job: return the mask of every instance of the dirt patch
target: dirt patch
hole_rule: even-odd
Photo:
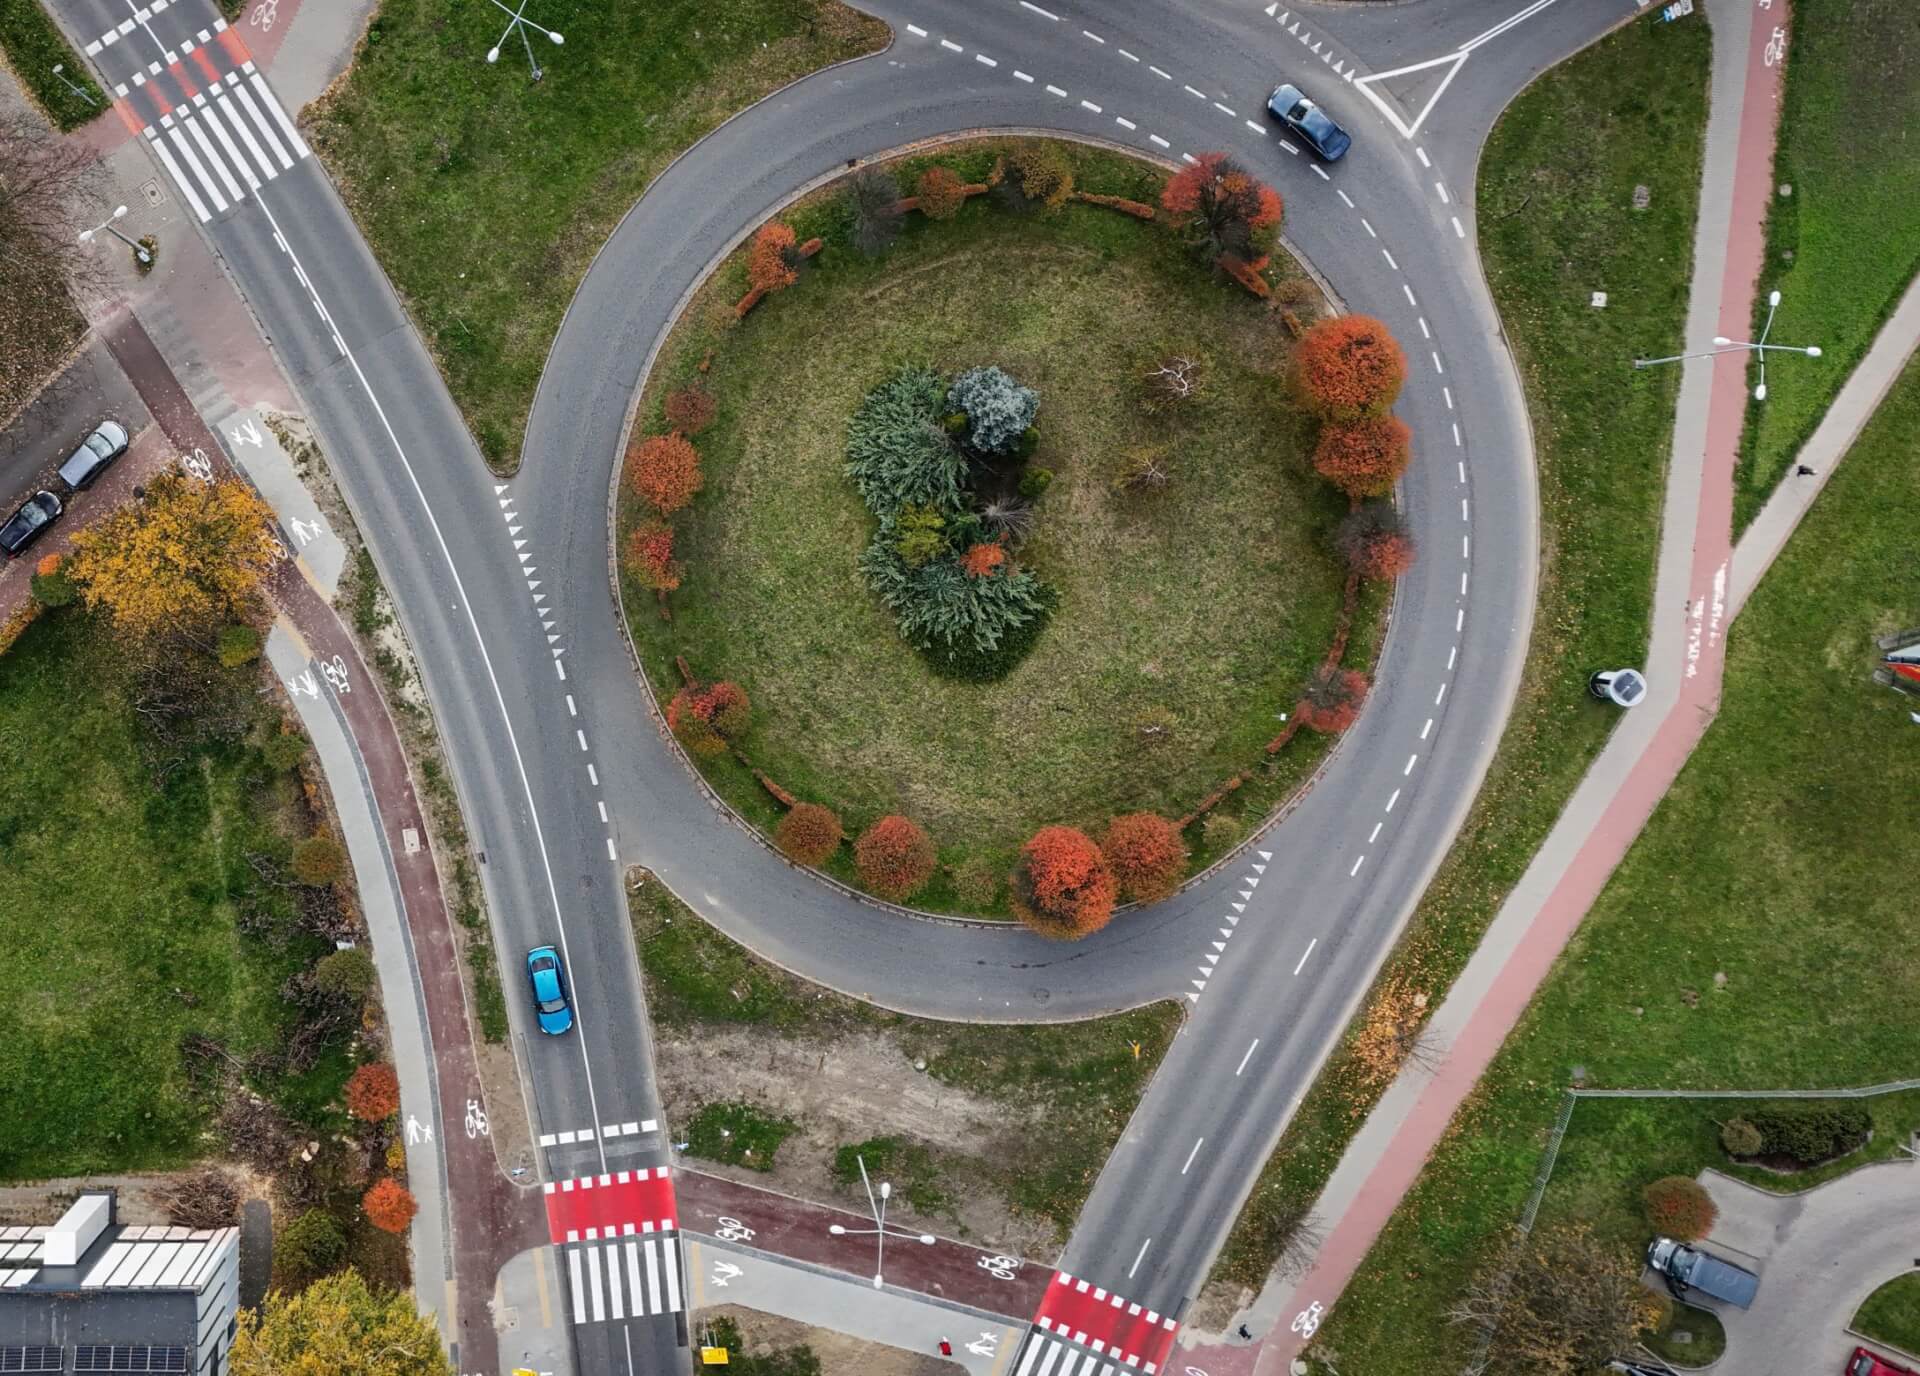
[[[711,1029],[697,1039],[662,1039],[657,1048],[658,1085],[671,1122],[682,1125],[702,1103],[743,1101],[796,1123],[799,1129],[781,1145],[771,1172],[702,1161],[702,1170],[806,1198],[865,1207],[859,1187],[843,1185],[834,1175],[834,1157],[841,1147],[881,1137],[905,1137],[932,1150],[950,1187],[942,1190],[945,1207],[916,1210],[898,1193],[888,1215],[904,1214],[903,1225],[945,1232],[1026,1257],[1050,1256],[1057,1240],[1051,1220],[1021,1214],[980,1176],[990,1159],[1014,1151],[1027,1123],[1000,1102],[942,1082],[918,1069],[896,1035],[885,1032],[846,1033],[830,1039],[806,1036],[775,1039],[759,1028]]]
[[[819,1360],[818,1370],[824,1373],[859,1373],[863,1376],[947,1376],[965,1369],[956,1362],[864,1340],[831,1330],[811,1327],[797,1321],[729,1304],[699,1311],[692,1317],[691,1332],[697,1337],[718,1321],[729,1321],[737,1327],[741,1341],[734,1357],[754,1358],[797,1347],[809,1348]]]
[[[57,1178],[30,1184],[0,1186],[0,1226],[27,1226],[52,1224],[83,1191],[109,1189],[116,1191],[116,1221],[128,1225],[157,1225],[171,1222],[161,1197],[170,1185],[201,1167],[175,1172],[99,1175]],[[232,1179],[242,1200],[272,1199],[272,1181],[235,1162],[219,1161],[206,1163]]]

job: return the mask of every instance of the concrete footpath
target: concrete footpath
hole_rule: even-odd
[[[1305,1347],[1366,1255],[1611,874],[1698,742],[1717,708],[1724,662],[1733,476],[1746,403],[1746,354],[1692,360],[1683,365],[1656,577],[1654,629],[1647,662],[1648,699],[1621,721],[1431,1022],[1443,1058],[1432,1072],[1411,1068],[1397,1079],[1356,1136],[1315,1206],[1327,1235],[1310,1269],[1298,1281],[1271,1281],[1243,1322],[1272,1332],[1261,1341],[1256,1372],[1282,1373]],[[1686,334],[1691,349],[1719,334],[1742,338],[1750,323],[1762,260],[1782,71],[1766,58],[1773,23],[1746,0],[1705,0],[1712,31],[1711,100]],[[1685,602],[1685,620],[1670,614]]]

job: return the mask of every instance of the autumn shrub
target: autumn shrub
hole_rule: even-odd
[[[225,668],[236,668],[259,657],[262,646],[262,639],[258,630],[249,625],[230,625],[222,628],[217,639],[216,655],[219,663]]]
[[[896,814],[880,818],[857,839],[854,848],[855,865],[868,889],[882,897],[895,900],[905,899],[923,887],[932,876],[937,860],[935,845],[925,830],[907,817]]]
[[[663,518],[649,517],[634,529],[629,536],[627,550],[630,565],[635,574],[644,585],[658,592],[671,592],[680,586],[684,576],[684,565],[674,557],[675,533],[673,526]]]
[[[1072,166],[1060,145],[1050,141],[1032,141],[1021,144],[1007,160],[1011,176],[1005,184],[1025,207],[1037,207],[1049,214],[1065,204],[1072,192],[1074,181]]]
[[[345,874],[346,855],[339,843],[325,833],[317,833],[297,843],[293,849],[291,864],[293,874],[300,883],[321,888],[337,881]]]
[[[1173,217],[1199,255],[1210,263],[1226,256],[1252,266],[1269,251],[1285,210],[1280,195],[1222,152],[1204,153],[1169,179],[1161,190],[1161,207]]]
[[[1733,1117],[1721,1125],[1720,1137],[1722,1148],[1732,1157],[1748,1157],[1760,1154],[1764,1145],[1764,1139],[1758,1127],[1745,1117]]]
[[[1684,1242],[1691,1242],[1703,1237],[1710,1231],[1717,1217],[1717,1209],[1707,1190],[1693,1178],[1675,1175],[1658,1179],[1646,1186],[1642,1193],[1647,1223],[1657,1233]]]
[[[376,981],[376,974],[370,955],[358,946],[332,951],[316,962],[311,971],[311,984],[317,992],[330,999],[350,1004],[357,1009],[373,991]]]
[[[734,681],[720,680],[707,687],[696,698],[694,709],[724,740],[736,740],[746,732],[750,721],[750,701],[744,689]]]
[[[1006,549],[998,543],[984,542],[971,545],[962,557],[961,566],[966,575],[972,578],[990,577],[1007,563]]]
[[[1240,841],[1245,829],[1240,819],[1230,814],[1217,812],[1208,815],[1201,824],[1202,839],[1209,849],[1217,853],[1230,849]]]
[[[1172,483],[1173,471],[1169,445],[1140,445],[1124,449],[1116,453],[1111,486],[1117,491],[1128,493],[1150,493],[1162,491]]]
[[[626,478],[633,491],[662,515],[668,515],[685,507],[703,486],[698,452],[690,441],[678,434],[645,437],[630,446],[626,459]]]
[[[401,1104],[396,1071],[392,1065],[374,1062],[360,1065],[348,1079],[344,1090],[349,1113],[355,1118],[367,1122],[382,1122],[397,1113]]]
[[[856,171],[842,185],[842,200],[848,219],[849,239],[857,250],[866,256],[878,256],[891,246],[899,232],[905,214],[899,205],[900,195],[899,185],[893,173],[883,167],[869,166]]]
[[[1133,901],[1147,903],[1160,901],[1176,891],[1187,872],[1188,850],[1177,826],[1156,814],[1142,812],[1113,817],[1101,841],[1101,849],[1113,873],[1120,894]]]
[[[1197,355],[1190,353],[1167,353],[1156,357],[1142,369],[1140,376],[1141,406],[1151,415],[1192,409],[1206,398],[1207,366]]]
[[[1313,455],[1314,468],[1321,476],[1351,497],[1381,497],[1389,493],[1409,463],[1411,432],[1406,424],[1392,415],[1370,415],[1347,421],[1329,421],[1322,426]]]
[[[967,198],[965,184],[957,174],[945,166],[935,165],[923,171],[917,181],[915,190],[921,212],[932,220],[945,220],[957,215],[964,205]]]
[[[999,895],[1002,877],[997,868],[985,857],[975,857],[951,868],[949,872],[949,881],[956,898],[965,904],[978,908],[992,907]]]
[[[837,813],[823,805],[807,802],[795,803],[781,819],[775,830],[775,841],[782,853],[795,862],[806,865],[818,865],[826,861],[838,848],[844,837],[844,829]]]
[[[283,732],[268,738],[262,747],[262,754],[270,768],[278,772],[285,772],[293,769],[305,758],[308,748],[308,742],[304,736],[293,732]]]
[[[690,386],[669,391],[664,399],[663,410],[668,426],[688,436],[697,435],[711,423],[715,416],[717,408],[715,397],[703,387]]]
[[[1335,545],[1350,569],[1367,579],[1391,579],[1405,573],[1414,563],[1415,549],[1413,539],[1398,511],[1388,502],[1368,502],[1354,509],[1341,523],[1336,532]]]
[[[339,1268],[347,1258],[347,1239],[338,1222],[322,1209],[308,1209],[283,1228],[273,1240],[272,1256],[275,1270],[287,1288],[298,1288]]]
[[[748,274],[750,287],[763,294],[775,292],[793,284],[797,279],[797,258],[796,235],[791,227],[779,221],[769,221],[756,232],[751,242],[748,257]]]
[[[59,555],[48,555],[40,560],[29,582],[29,592],[34,601],[45,607],[51,608],[69,605],[78,595],[78,591],[62,566],[63,562]]]
[[[1103,927],[1111,917],[1117,895],[1116,879],[1106,857],[1089,836],[1073,827],[1057,825],[1042,828],[1025,844],[1010,879],[1010,904],[1018,917],[1034,930],[1045,936],[1068,939],[1083,937]]]
[[[1306,330],[1294,352],[1294,371],[1298,388],[1307,407],[1325,420],[1352,420],[1384,412],[1398,396],[1406,376],[1406,360],[1402,350],[1383,323],[1371,317],[1351,314],[1323,319]]]
[[[715,756],[725,751],[727,743],[700,709],[701,691],[691,688],[683,688],[674,695],[667,705],[666,714],[669,730],[691,754],[703,757]]]
[[[1358,717],[1368,689],[1367,678],[1357,671],[1322,666],[1309,677],[1296,710],[1298,720],[1308,728],[1324,734],[1336,734],[1349,728]]]
[[[362,1208],[368,1219],[376,1227],[390,1233],[399,1234],[405,1231],[418,1210],[417,1202],[407,1189],[392,1177],[383,1177],[366,1192],[362,1200]]]

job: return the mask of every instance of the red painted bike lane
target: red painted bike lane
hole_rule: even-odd
[[[503,1177],[488,1137],[464,1131],[469,1105],[484,1101],[460,972],[460,960],[430,847],[407,853],[406,830],[425,834],[421,809],[395,725],[347,629],[290,560],[282,561],[268,580],[268,592],[307,643],[361,754],[400,889],[427,1016],[438,1098],[440,1144],[444,1156],[455,1297],[449,1327],[462,1371],[498,1370],[498,1346],[489,1306],[495,1277],[507,1258],[547,1241],[536,1192],[515,1187]],[[136,317],[124,311],[102,325],[102,336],[168,439],[181,454],[203,454],[214,472],[238,475],[223,445],[202,417]]]
[[[1213,1373],[1246,1370],[1246,1353],[1257,1351],[1256,1371],[1277,1376],[1301,1352],[1423,1170],[1429,1155],[1528,1005],[1540,984],[1707,729],[1718,706],[1724,670],[1725,593],[1731,553],[1733,482],[1748,393],[1746,353],[1724,355],[1712,363],[1705,445],[1689,573],[1688,642],[1679,696],[1526,932],[1365,1181],[1356,1200],[1333,1225],[1311,1269],[1292,1292],[1311,1301],[1257,1345],[1198,1347],[1186,1355]],[[1757,12],[1750,37],[1727,241],[1723,257],[1717,333],[1742,339],[1750,329],[1764,253],[1765,213],[1772,186],[1772,161],[1783,71],[1775,34],[1786,29],[1785,0],[1751,0]]]

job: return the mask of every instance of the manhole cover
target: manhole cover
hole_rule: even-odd
[[[413,827],[405,827],[402,834],[404,853],[408,855],[416,854],[422,849],[418,830]]]
[[[1044,987],[1034,988],[1033,997],[1036,1002],[1043,1004],[1049,1001],[1050,997],[1050,990]]]
[[[143,196],[150,206],[158,207],[164,203],[166,198],[163,190],[157,179],[150,179],[142,184],[140,189]]]
[[[1632,194],[1632,205],[1637,210],[1647,209],[1650,205],[1650,188],[1643,184],[1639,184],[1634,187]]]

